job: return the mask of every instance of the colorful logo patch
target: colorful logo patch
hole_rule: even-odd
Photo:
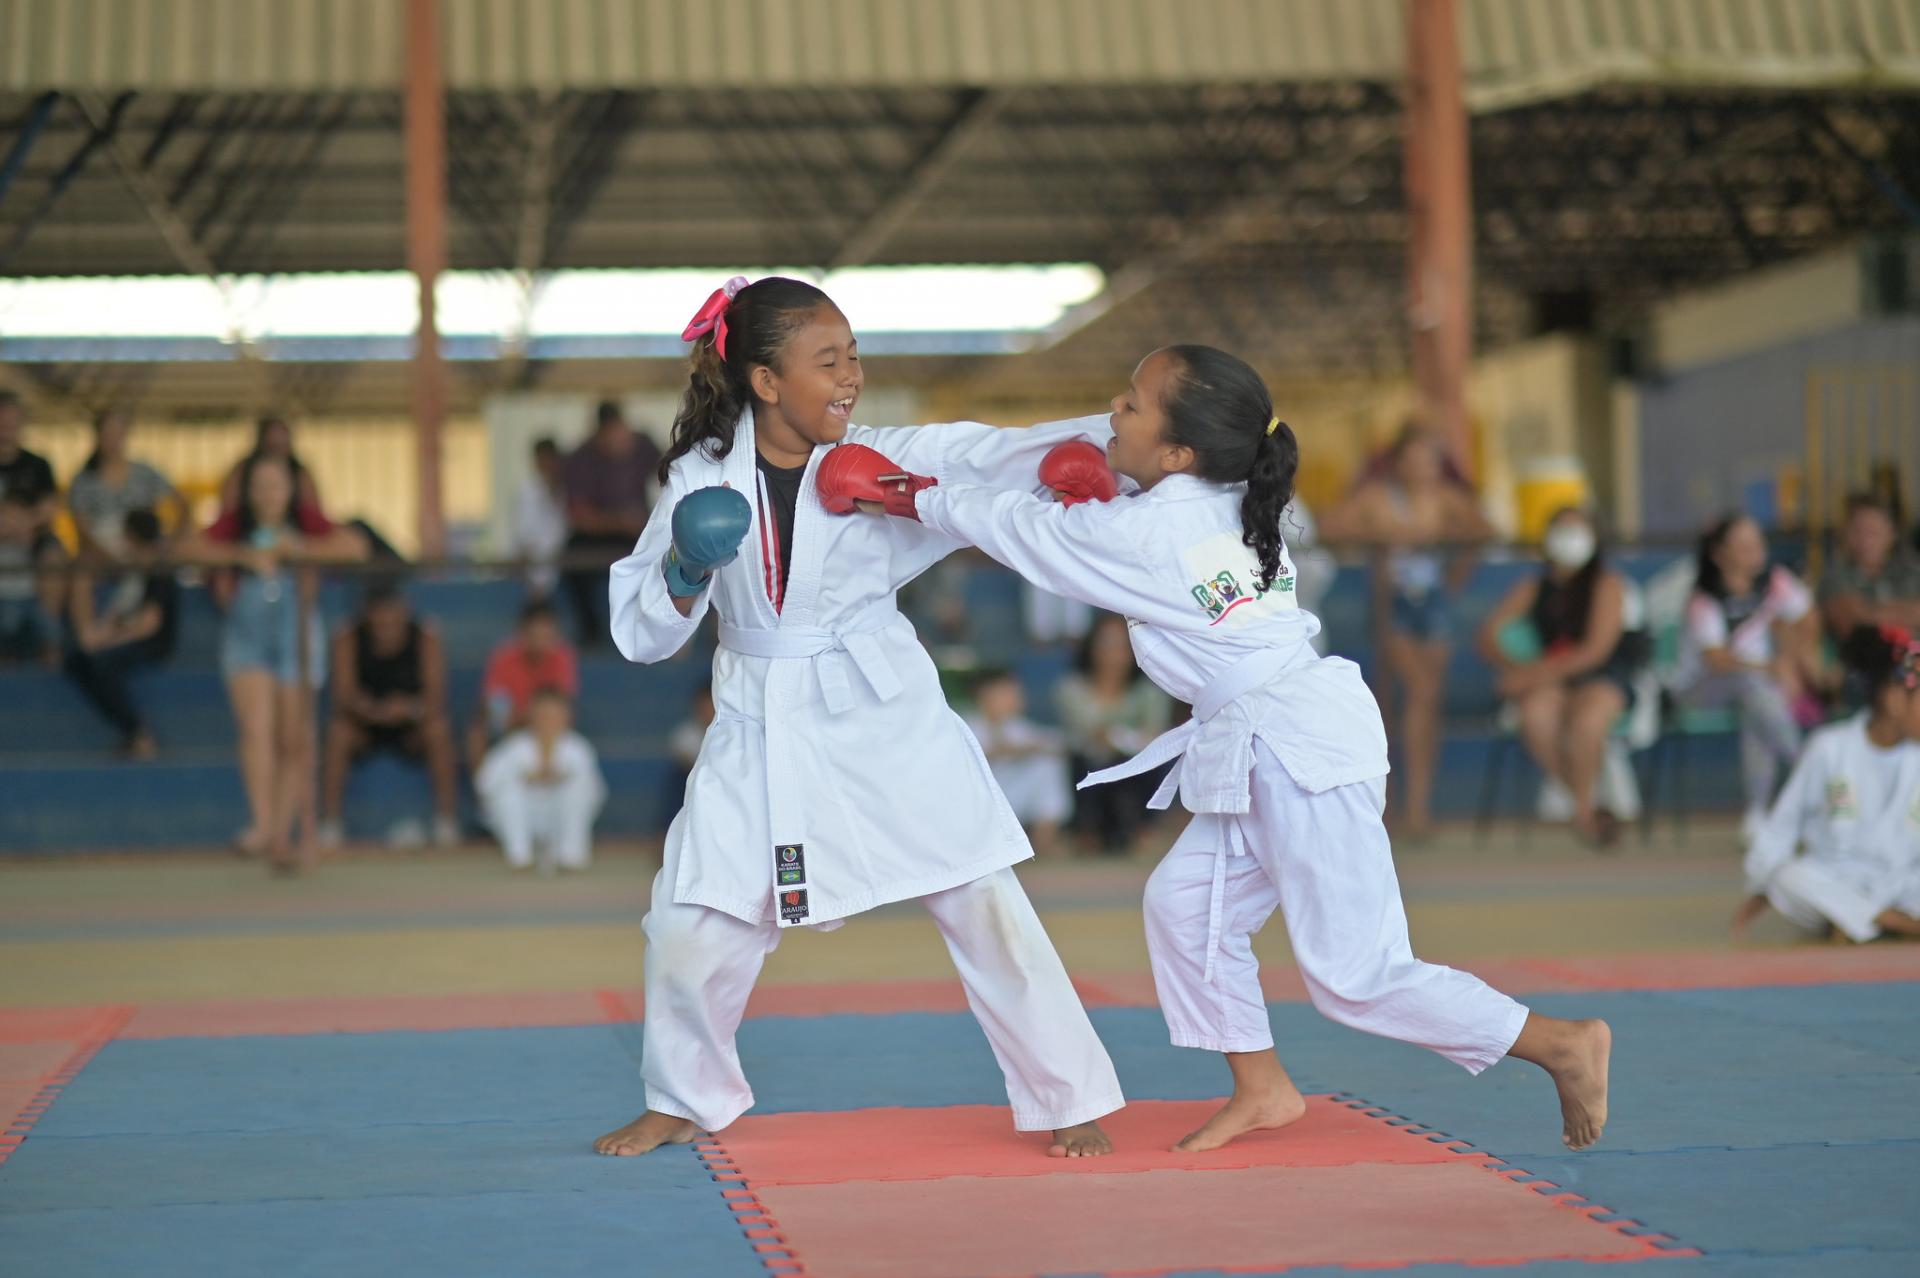
[[[1858,805],[1857,798],[1849,782],[1843,778],[1837,778],[1828,782],[1825,789],[1825,799],[1827,814],[1830,819],[1850,819],[1858,816]]]
[[[807,889],[802,888],[780,892],[780,918],[783,923],[797,923],[805,920],[809,914],[809,893]]]
[[[806,879],[803,845],[777,845],[775,849],[775,867],[777,884],[784,886],[804,883]]]
[[[1258,588],[1259,567],[1257,559],[1237,537],[1224,533],[1189,548],[1182,556],[1186,567],[1197,579],[1190,588],[1190,596],[1209,619],[1209,625],[1216,625],[1235,613],[1256,616],[1296,606],[1293,567],[1283,552],[1280,569],[1267,589]]]

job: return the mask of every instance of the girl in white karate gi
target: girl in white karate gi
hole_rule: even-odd
[[[1509,1054],[1544,1066],[1560,1090],[1564,1141],[1575,1150],[1593,1144],[1605,1122],[1610,1031],[1603,1021],[1564,1021],[1534,1013],[1464,972],[1421,962],[1412,954],[1382,813],[1388,763],[1380,712],[1351,661],[1317,656],[1309,645],[1320,624],[1295,601],[1295,570],[1282,540],[1281,513],[1290,499],[1299,453],[1258,375],[1241,361],[1209,347],[1175,346],[1148,355],[1113,406],[1108,460],[1143,491],[1103,503],[1053,504],[1028,494],[905,476],[911,509],[890,496],[885,507],[977,547],[1042,587],[1129,616],[1134,653],[1150,678],[1194,709],[1192,721],[1161,737],[1131,761],[1088,777],[1084,787],[1180,760],[1152,803],[1164,808],[1176,791],[1195,817],[1149,880],[1144,902],[1156,988],[1175,1044],[1226,1053],[1236,1087],[1226,1105],[1179,1147],[1211,1149],[1248,1130],[1283,1126],[1304,1114],[1304,1102],[1276,1057],[1250,939],[1277,907],[1283,912],[1296,961],[1316,1008],[1344,1024],[1430,1048],[1475,1073]],[[1070,502],[1113,482],[1102,473],[1083,485],[1051,483]]]
[[[734,1041],[754,981],[785,926],[828,927],[884,903],[922,897],[944,937],[1005,1077],[1017,1129],[1054,1131],[1053,1154],[1095,1155],[1111,1148],[1094,1120],[1124,1104],[1115,1071],[1011,866],[1033,855],[973,736],[945,701],[931,660],[896,607],[895,591],[960,545],[911,523],[830,519],[816,490],[816,475],[880,455],[839,441],[865,441],[950,482],[1011,483],[1031,476],[1050,445],[1099,431],[1098,419],[1013,431],[970,423],[880,431],[849,424],[863,382],[856,342],[842,313],[813,285],[775,277],[718,290],[682,336],[694,342],[692,374],[663,467],[661,496],[633,554],[611,569],[612,638],[629,661],[658,662],[682,647],[711,607],[721,618],[712,682],[716,713],[687,783],[685,807],[672,823],[643,929],[647,939],[643,1076],[647,1113],[595,1142],[602,1154],[636,1154],[727,1126],[754,1102]]]
[[[1748,849],[1744,866],[1749,896],[1734,917],[1734,933],[1739,936],[1770,904],[1791,921],[1812,931],[1832,927],[1858,943],[1884,935],[1920,936],[1920,642],[1902,628],[1863,626],[1850,633],[1842,654],[1846,665],[1860,674],[1871,693],[1867,711],[1813,732],[1786,785]]]

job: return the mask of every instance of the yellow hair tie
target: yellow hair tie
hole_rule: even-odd
[[[1280,424],[1280,420],[1276,415],[1270,421],[1265,430],[1266,436],[1272,436]]]

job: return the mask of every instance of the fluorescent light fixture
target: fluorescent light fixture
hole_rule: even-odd
[[[830,273],[823,278],[798,270],[585,270],[553,272],[535,278],[529,302],[516,278],[503,272],[449,272],[440,277],[435,298],[442,332],[450,336],[515,338],[548,338],[601,336],[674,337],[708,294],[732,275],[786,274],[817,280],[846,312],[857,334],[1022,333],[1043,329],[1106,286],[1101,271],[1085,263],[1044,265],[863,267]],[[269,342],[287,337],[408,337],[417,323],[416,285],[406,272],[231,277],[220,281],[183,277],[97,278],[31,278],[0,281],[0,340],[39,338],[188,338]]]

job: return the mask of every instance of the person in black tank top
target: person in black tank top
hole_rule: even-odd
[[[1485,619],[1478,634],[1477,648],[1498,673],[1497,690],[1519,713],[1521,739],[1543,773],[1564,785],[1573,798],[1575,829],[1594,843],[1608,846],[1617,836],[1617,820],[1595,800],[1609,736],[1634,699],[1633,677],[1650,655],[1644,630],[1626,628],[1626,580],[1608,565],[1598,531],[1587,511],[1570,507],[1555,513],[1542,540],[1546,559],[1540,574],[1517,583]]]
[[[347,780],[354,763],[374,751],[388,750],[425,763],[434,791],[434,841],[443,845],[457,843],[455,756],[445,701],[444,656],[437,632],[414,615],[406,597],[392,584],[380,583],[370,587],[354,620],[335,635],[331,653],[331,704],[324,769],[321,838],[322,845],[337,845],[341,836],[340,820]],[[398,842],[415,842],[415,838],[398,831],[391,836]]]

